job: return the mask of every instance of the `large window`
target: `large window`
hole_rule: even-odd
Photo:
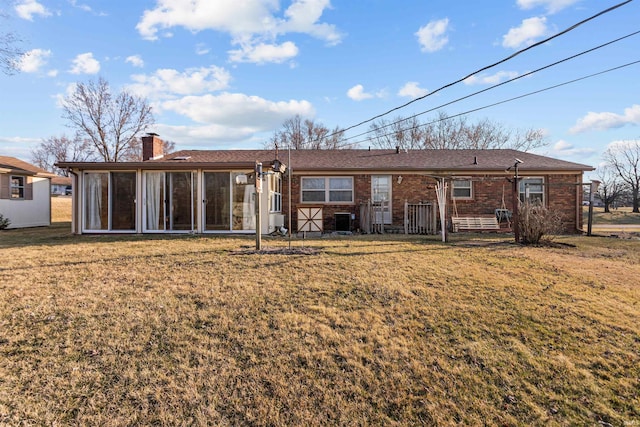
[[[457,179],[452,181],[452,194],[453,198],[458,199],[471,199],[473,195],[472,190],[472,181],[469,179]]]
[[[521,202],[537,203],[544,204],[544,182],[543,178],[522,178],[519,182],[519,196]]]
[[[280,213],[282,209],[282,179],[280,174],[272,175],[272,181],[271,179],[272,187],[270,193],[270,206],[269,210],[273,213]]]
[[[302,202],[309,203],[352,203],[354,199],[353,194],[353,177],[302,177]]]
[[[118,231],[135,231],[136,227],[136,176],[135,172],[93,172],[84,174],[84,230]]]
[[[25,199],[25,176],[11,176],[10,183],[10,197],[13,199]]]
[[[185,172],[144,172],[144,231],[179,231],[186,232],[195,230],[196,224],[196,184],[194,172],[187,171]]]

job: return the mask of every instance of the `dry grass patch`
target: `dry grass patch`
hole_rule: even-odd
[[[0,378],[0,424],[221,425],[388,425],[442,424],[563,425],[640,422],[640,254],[638,242],[596,238],[561,238],[577,247],[526,248],[492,237],[494,245],[443,244],[428,238],[353,238],[306,241],[318,253],[297,255],[237,253],[252,245],[252,239],[191,236],[70,236],[66,230],[53,229],[34,243],[18,230],[3,234],[0,249]],[[284,241],[266,240],[267,248],[285,248]]]

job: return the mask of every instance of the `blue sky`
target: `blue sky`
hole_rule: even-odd
[[[6,18],[0,19],[2,32],[12,31],[24,38],[20,46],[27,53],[18,64],[21,72],[11,76],[0,75],[0,154],[30,160],[30,150],[47,137],[73,134],[61,117],[59,102],[77,83],[104,77],[116,91],[122,88],[147,97],[153,106],[156,124],[152,130],[175,142],[177,149],[259,148],[285,120],[297,114],[328,126],[345,128],[385,112],[461,78],[618,3],[623,0],[489,0],[481,2],[458,2],[434,0],[149,0],[141,1],[99,0],[0,0]],[[640,65],[636,64],[575,83],[469,114],[467,120],[491,119],[511,129],[544,128],[549,146],[536,152],[597,167],[608,144],[640,138]],[[639,30],[640,4],[634,1],[487,71],[390,114],[387,119],[420,113]],[[441,109],[451,116],[639,60],[640,34]],[[366,124],[349,132],[347,137],[369,130]],[[435,112],[419,116],[423,122],[435,116]]]

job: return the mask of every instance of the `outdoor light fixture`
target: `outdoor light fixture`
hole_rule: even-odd
[[[401,183],[403,179],[403,178],[402,176],[398,176],[397,181],[398,184],[402,184]]]
[[[284,173],[286,170],[286,165],[285,165],[280,161],[277,159],[275,159],[272,163],[272,169],[274,173]]]

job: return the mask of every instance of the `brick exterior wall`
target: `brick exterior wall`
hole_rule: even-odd
[[[473,198],[468,200],[456,199],[455,208],[451,199],[450,182],[448,193],[448,216],[451,217],[456,209],[458,216],[476,216],[495,215],[495,209],[503,208],[503,197],[505,208],[511,211],[513,207],[513,183],[508,181],[504,176],[474,176],[473,181]],[[352,232],[359,230],[360,204],[367,203],[371,196],[371,175],[365,174],[354,175],[354,204],[321,204],[300,203],[300,176],[294,176],[292,182],[293,209],[292,214],[293,232],[297,231],[297,207],[323,207],[323,232],[335,232],[335,213],[348,213],[356,216],[351,225]],[[582,225],[582,214],[576,216],[576,206],[580,209],[578,198],[581,188],[575,184],[581,181],[581,174],[567,174],[565,175],[535,175],[544,178],[545,202],[549,208],[560,210],[565,218],[565,233],[575,233]],[[409,203],[429,202],[437,205],[434,179],[423,175],[401,174],[403,175],[392,175],[392,226],[403,227],[405,201]],[[287,177],[283,181],[283,213],[288,212],[289,206]],[[398,176],[402,176],[402,181],[398,182]]]
[[[151,159],[156,158],[164,154],[163,151],[163,142],[161,138],[154,134],[149,134],[142,137],[142,160],[145,161]]]

